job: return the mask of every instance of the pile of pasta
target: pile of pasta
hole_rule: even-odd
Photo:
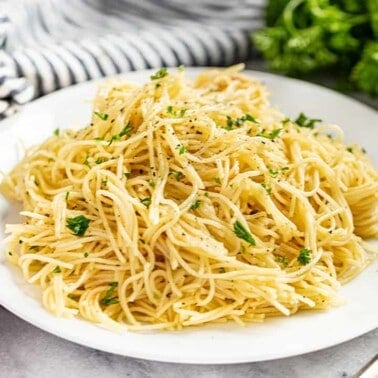
[[[43,143],[27,151],[25,157],[2,181],[1,190],[6,196],[22,203],[22,223],[7,225],[9,260],[19,266],[28,282],[41,285],[43,305],[54,314],[65,317],[77,316],[112,329],[179,329],[189,326],[232,321],[242,324],[262,321],[267,317],[293,314],[300,310],[323,310],[341,303],[338,292],[341,285],[359,274],[376,256],[376,251],[361,239],[378,236],[378,174],[359,145],[344,145],[342,130],[336,126],[323,124],[302,114],[292,121],[269,104],[267,88],[234,66],[227,69],[202,71],[195,79],[188,78],[183,69],[172,70],[160,69],[142,85],[119,80],[109,81],[98,90],[90,123],[80,130],[57,130]]]

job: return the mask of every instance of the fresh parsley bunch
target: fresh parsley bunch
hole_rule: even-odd
[[[351,83],[360,89],[374,96],[378,95],[378,0],[269,0],[266,11],[266,19],[267,27],[253,33],[252,40],[257,48],[269,62],[271,69],[293,76],[303,76],[319,71],[332,69],[342,77],[348,77]]]

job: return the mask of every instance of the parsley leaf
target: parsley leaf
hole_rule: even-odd
[[[103,113],[95,111],[94,114],[101,119],[105,121],[105,120],[109,119],[107,118],[109,117],[107,113]]]
[[[257,136],[259,136],[273,140],[274,138],[278,136],[282,129],[280,128],[272,130],[270,133],[266,133],[264,130],[256,135]]]
[[[174,171],[169,174],[171,175],[177,180],[175,181],[180,181],[180,180],[183,175],[183,173],[179,171]]]
[[[103,299],[101,299],[100,304],[107,306],[111,304],[115,304],[119,303],[119,299],[118,301],[117,297],[112,297],[114,292],[118,285],[118,282],[113,282],[108,286],[110,286],[105,295]]]
[[[264,188],[268,195],[271,195],[272,193],[272,188],[269,186],[264,182],[260,184],[262,185],[261,186]]]
[[[60,132],[60,129],[58,128],[57,127],[54,131],[54,135],[57,136],[59,136]]]
[[[61,268],[58,266],[57,265],[53,271],[54,275],[55,274],[61,273]]]
[[[152,200],[151,201],[151,197],[147,197],[142,199],[139,201],[147,207],[151,204]]]
[[[313,129],[315,125],[315,123],[319,122],[323,122],[322,121],[321,119],[312,119],[307,116],[306,116],[302,111],[294,122],[295,123],[299,126],[302,127]]]
[[[237,221],[236,221],[233,226],[233,228],[234,232],[237,237],[246,241],[251,245],[255,246],[256,244],[255,240],[250,232],[243,226],[241,222]]]
[[[288,265],[288,260],[286,256],[284,256],[278,255],[280,256],[276,256],[275,260],[280,264],[282,264],[285,269]]]
[[[268,169],[269,174],[272,178],[276,178],[278,175],[279,171],[271,169]]]
[[[253,122],[257,124],[259,123],[253,116],[249,114],[245,114],[244,116],[237,118],[233,120],[230,116],[226,116],[227,119],[225,129],[228,130],[232,130],[233,128],[233,126],[238,127],[242,126],[246,121]]]
[[[197,199],[191,206],[191,209],[198,209],[201,203],[201,202],[202,201]]]
[[[126,136],[124,135],[129,135],[133,130],[133,129],[130,122],[128,122],[123,129],[119,134],[119,137]]]
[[[160,79],[168,75],[168,73],[167,68],[163,67],[162,68],[158,70],[155,74],[151,75],[150,78],[151,80],[155,80]]]
[[[90,221],[90,220],[83,215],[82,215],[77,216],[72,218],[68,218],[66,224],[67,228],[68,228],[72,231],[74,235],[83,236],[85,233],[89,225]]]
[[[186,147],[182,145],[179,145],[175,148],[178,149],[179,153],[179,155],[181,155],[187,152],[187,151]]]
[[[309,249],[305,248],[304,248],[302,249],[301,249],[297,258],[297,262],[298,261],[300,265],[306,265],[311,261],[311,257],[310,255],[311,251]]]
[[[150,179],[148,183],[151,188],[155,188],[156,184],[155,181],[151,180]]]

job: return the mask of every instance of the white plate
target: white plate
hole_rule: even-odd
[[[342,288],[341,294],[349,300],[346,305],[326,312],[300,313],[288,318],[284,317],[271,319],[262,324],[252,324],[244,328],[231,324],[193,329],[177,332],[113,333],[82,320],[56,318],[45,310],[38,299],[40,295],[39,291],[24,282],[18,270],[4,263],[4,253],[0,257],[0,304],[29,323],[58,336],[94,348],[123,355],[161,361],[192,363],[233,363],[258,361],[286,357],[313,351],[331,346],[358,336],[378,326],[378,302],[375,297],[378,286],[377,262],[354,280]],[[375,165],[378,166],[378,116],[373,110],[355,101],[327,89],[300,81],[264,73],[248,71],[248,73],[265,82],[272,93],[272,102],[288,115],[294,117],[301,111],[311,116],[342,125],[348,142],[358,142],[366,148]],[[20,157],[16,147],[21,139],[28,145],[41,141],[57,127],[63,128],[84,125],[90,115],[90,104],[84,100],[93,98],[97,82],[89,82],[60,91],[40,99],[25,107],[21,113],[0,123],[0,170],[8,171]],[[0,204],[1,232],[4,228],[4,224],[15,217],[16,210],[2,199]],[[139,82],[147,80],[152,71],[142,71],[123,75],[128,79]],[[191,75],[199,69],[186,69]]]

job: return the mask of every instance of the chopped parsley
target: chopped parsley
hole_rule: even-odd
[[[10,251],[8,251],[8,255],[11,256],[14,254]]]
[[[179,171],[174,171],[169,174],[171,175],[177,180],[175,181],[180,181],[180,180],[183,175],[183,173]]]
[[[279,135],[282,130],[281,128],[277,128],[268,133],[264,130],[256,135],[257,136],[259,136],[273,140],[275,138]]]
[[[272,193],[272,188],[269,186],[264,182],[260,184],[262,185],[261,186],[264,188],[268,195],[271,195]]]
[[[58,128],[57,127],[54,131],[54,135],[57,136],[59,136],[60,132],[60,129]]]
[[[128,122],[119,134],[119,137],[126,136],[124,135],[129,135],[133,130],[133,129],[130,122]]]
[[[219,273],[226,273],[226,271],[224,267],[220,267],[222,268],[219,268]]]
[[[120,139],[120,138],[119,134],[116,134],[112,135],[112,136],[110,140],[109,139],[108,146],[109,146],[114,142],[112,141],[116,141]]]
[[[53,271],[54,275],[55,274],[61,273],[61,268],[58,266],[57,265]]]
[[[96,164],[100,164],[106,161],[106,159],[104,158],[97,158],[95,161]]]
[[[353,148],[352,147],[348,147],[345,149],[349,152],[353,154]]]
[[[236,221],[233,226],[233,228],[235,235],[239,238],[244,240],[250,244],[251,245],[255,246],[256,244],[255,240],[250,232],[244,227],[240,221]]]
[[[177,118],[183,118],[186,112],[188,110],[184,108],[176,110],[172,107],[174,106],[168,106],[167,109],[167,113]]]
[[[187,148],[186,150],[185,146],[181,145],[179,145],[175,148],[178,149],[179,153],[179,155],[181,155],[187,152]]]
[[[95,137],[94,140],[99,141],[103,141],[104,139],[104,137]]]
[[[147,197],[142,199],[139,201],[147,207],[151,204],[152,200],[151,197]]]
[[[156,184],[155,181],[151,180],[150,179],[148,183],[151,188],[155,188]]]
[[[221,184],[221,179],[219,177],[215,177],[214,179],[215,183],[220,184]]]
[[[85,252],[84,255],[85,258],[89,256],[89,253],[87,252]]]
[[[107,113],[103,113],[95,111],[94,114],[102,120],[106,121],[108,118],[109,117]]]
[[[107,290],[103,299],[101,299],[100,304],[106,306],[119,303],[119,301],[117,297],[113,297],[113,294],[118,285],[118,282],[113,282],[108,286],[110,286],[108,290]]]
[[[299,126],[302,127],[313,129],[316,123],[318,122],[322,122],[322,120],[320,119],[312,119],[307,116],[306,116],[302,111],[294,122],[295,123]]]
[[[298,261],[300,265],[306,265],[311,261],[311,257],[310,255],[311,251],[309,249],[305,248],[304,248],[302,249],[301,249],[297,258],[297,262]]]
[[[234,119],[233,120],[230,116],[226,116],[227,119],[225,129],[227,130],[231,130],[235,127],[234,126],[238,128],[239,127],[243,125],[246,121],[252,122],[257,124],[259,123],[253,116],[249,114],[245,114],[244,116]]]
[[[131,173],[129,172],[128,172],[124,173],[124,174],[126,178],[130,178],[131,177]]]
[[[72,218],[68,218],[66,224],[67,228],[69,228],[72,232],[73,230],[73,234],[79,236],[83,236],[85,233],[89,225],[90,221],[90,220],[83,215],[82,215],[77,216]]]
[[[202,201],[197,199],[191,206],[191,209],[196,210],[194,209],[198,209],[201,203],[201,202]]]
[[[108,180],[109,179],[105,179],[103,180],[102,180],[101,184],[105,186],[107,186]]]
[[[155,74],[151,75],[150,78],[151,80],[155,80],[160,79],[168,75],[168,73],[167,68],[163,67],[162,68],[158,70]]]
[[[270,176],[273,178],[276,178],[278,175],[279,171],[277,170],[269,169],[268,171]]]
[[[83,164],[90,168],[91,168],[90,164],[88,160],[89,156],[87,153],[85,159],[83,162]]]
[[[69,197],[70,193],[71,192],[67,191],[65,197],[66,202],[67,201]]]

